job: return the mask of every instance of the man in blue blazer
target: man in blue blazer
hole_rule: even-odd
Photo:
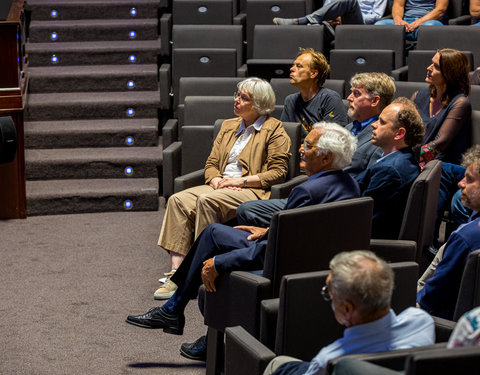
[[[372,238],[398,239],[398,237],[406,203],[411,185],[420,173],[419,165],[412,148],[422,142],[424,131],[424,125],[413,103],[408,98],[398,98],[383,110],[378,120],[372,124],[372,143],[382,149],[383,155],[375,164],[356,177],[362,192],[362,196],[371,196],[374,200],[374,206],[372,228]]]
[[[391,103],[396,89],[393,79],[384,73],[370,72],[372,73],[358,73],[350,79],[351,93],[347,98],[349,102],[348,115],[353,121],[346,126],[347,130],[351,131],[353,135],[357,137],[357,148],[352,158],[352,162],[342,170],[355,177],[366,169],[373,165],[383,154],[382,149],[372,143],[372,128],[371,124],[375,122],[384,108]],[[274,213],[285,208],[287,199],[267,199],[269,200],[248,201],[241,204],[236,211],[238,223],[246,225],[268,226],[271,218]]]
[[[215,292],[215,280],[219,273],[224,273],[236,270],[255,270],[263,268],[264,253],[267,246],[268,228],[244,226],[234,228],[219,224],[213,224],[206,228],[197,239],[182,264],[171,279],[179,287],[173,296],[161,307],[155,307],[143,315],[128,316],[126,321],[131,324],[146,328],[163,328],[165,333],[182,334],[185,321],[183,312],[190,299],[195,298],[202,281],[207,291]],[[289,196],[285,209],[289,209],[359,197],[360,191],[357,182],[347,173],[341,169],[350,163],[356,148],[356,138],[348,131],[335,123],[318,123],[314,129],[309,133],[300,149],[301,158],[300,165],[309,177],[307,181],[293,189]]]

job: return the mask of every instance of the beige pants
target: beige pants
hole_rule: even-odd
[[[302,361],[298,359],[293,357],[287,356],[277,356],[269,362],[267,366],[264,371],[263,375],[271,375],[282,365],[289,362]]]
[[[250,189],[243,189],[239,191],[228,189],[223,189],[215,190],[208,185],[201,185],[182,191],[171,196],[168,201],[167,207],[158,242],[158,245],[162,247],[166,250],[186,255],[190,248],[194,239],[209,225],[213,223],[224,223],[235,217],[237,207],[244,202],[259,199]]]

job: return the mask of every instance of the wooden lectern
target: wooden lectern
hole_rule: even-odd
[[[24,144],[24,127],[23,114],[27,88],[28,77],[26,73],[24,38],[25,23],[23,9],[23,0],[13,0],[7,19],[0,22],[0,116],[11,116],[16,126],[18,141],[15,159],[11,163],[0,164],[0,219],[26,218],[26,198]]]

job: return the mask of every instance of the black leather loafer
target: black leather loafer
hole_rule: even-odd
[[[185,323],[185,319],[184,315],[178,315],[168,314],[163,311],[160,307],[156,307],[151,309],[147,313],[140,315],[131,315],[127,317],[126,322],[144,328],[159,329],[163,328],[163,332],[167,333],[181,335],[183,334],[183,330]]]
[[[202,336],[193,343],[186,343],[182,344],[180,350],[180,354],[184,357],[194,360],[202,361],[206,362],[207,344],[206,340],[206,336]]]

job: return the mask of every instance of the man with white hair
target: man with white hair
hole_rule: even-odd
[[[328,361],[338,357],[350,354],[370,353],[409,348],[433,344],[434,340],[434,323],[431,316],[420,309],[411,307],[396,315],[390,307],[392,293],[394,285],[394,277],[392,269],[385,262],[369,251],[350,251],[337,254],[331,261],[329,266],[331,271],[326,280],[326,285],[322,291],[322,296],[326,302],[331,302],[333,312],[338,323],[346,327],[343,337],[325,347],[309,362],[304,362],[292,357],[280,356],[273,359],[267,366],[263,375],[323,375]]]
[[[263,259],[267,244],[267,228],[250,226],[232,227],[220,224],[212,224],[205,229],[197,239],[172,279],[178,288],[171,298],[161,307],[155,307],[143,315],[127,316],[127,323],[146,328],[161,328],[167,333],[182,334],[185,321],[183,312],[190,299],[195,298],[202,281],[208,292],[215,292],[215,280],[218,274],[239,270],[257,270],[263,268]],[[300,149],[301,159],[300,165],[309,177],[307,181],[292,190],[285,209],[289,209],[359,197],[360,191],[356,182],[350,175],[341,169],[350,163],[356,148],[356,138],[348,131],[335,123],[321,123],[309,133]],[[194,355],[182,353],[191,359],[204,359],[206,347],[204,344],[200,351],[197,346]]]

